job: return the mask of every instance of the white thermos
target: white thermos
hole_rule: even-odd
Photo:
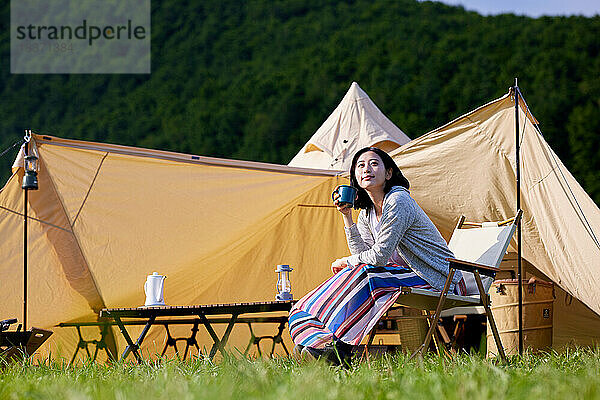
[[[167,276],[160,275],[156,272],[153,272],[153,274],[148,276],[146,281],[144,284],[144,289],[146,296],[145,306],[165,306],[163,295],[164,284],[164,280]]]

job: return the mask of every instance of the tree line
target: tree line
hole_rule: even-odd
[[[600,200],[600,17],[550,17],[532,18],[510,14],[483,16],[460,7],[412,0],[250,0],[243,2],[228,0],[165,0],[152,2],[152,73],[144,75],[10,74],[10,4],[0,5],[0,55],[0,151],[22,137],[24,129],[64,137],[162,149],[210,156],[287,163],[335,108],[353,80],[358,82],[385,114],[409,136],[414,138],[506,93],[516,77],[546,139],[598,205]],[[15,151],[0,159],[0,180],[7,180]]]

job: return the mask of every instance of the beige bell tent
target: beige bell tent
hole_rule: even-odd
[[[553,347],[557,348],[570,343],[584,345],[600,342],[600,210],[568,171],[537,129],[535,120],[521,100],[520,105],[521,168],[521,207],[524,211],[522,222],[522,252],[527,277],[532,275],[551,280],[556,284],[554,311]],[[411,193],[448,240],[460,214],[465,215],[469,221],[498,220],[514,216],[516,205],[515,135],[514,98],[510,93],[398,148],[392,156],[411,183]],[[503,263],[504,269],[516,265],[514,240],[509,254]]]
[[[333,112],[291,161],[288,165],[298,167],[304,167],[348,171],[353,154],[359,149],[369,146],[375,146],[387,151],[393,150],[411,140],[382,113],[375,104],[356,82],[353,82],[345,96]]]
[[[276,279],[275,266],[282,263],[293,265],[292,292],[296,295],[305,293],[327,277],[331,260],[343,256],[347,250],[337,210],[331,205],[330,194],[335,186],[346,181],[331,172],[260,163],[216,159],[182,154],[34,135],[31,144],[39,156],[39,190],[29,192],[28,289],[28,326],[53,329],[54,334],[42,350],[69,357],[75,349],[77,338],[75,328],[54,328],[59,322],[94,321],[102,307],[136,307],[144,304],[143,283],[154,270],[165,275],[165,302],[172,305],[185,305],[274,300]],[[1,318],[17,317],[21,321],[23,294],[23,191],[21,187],[23,168],[17,168],[0,193],[0,272],[2,276],[0,310]],[[161,351],[166,333],[161,326],[151,329],[145,342],[147,355]],[[249,338],[247,326],[237,326],[229,343],[243,350]],[[198,336],[201,347],[213,344],[207,333],[202,329]],[[99,339],[98,328],[86,328],[83,335],[88,339]],[[257,334],[273,334],[276,327],[258,326]],[[120,351],[125,347],[121,336],[115,328],[113,332]],[[181,327],[178,336],[188,335],[190,327]],[[140,330],[131,327],[132,336]]]

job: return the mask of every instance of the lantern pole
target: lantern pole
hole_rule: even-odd
[[[519,355],[523,355],[523,323],[522,319],[523,305],[523,296],[522,292],[523,288],[522,281],[522,262],[521,257],[522,253],[521,238],[521,219],[518,220],[517,227],[517,269],[518,291],[518,335]],[[519,121],[519,92],[517,78],[515,77],[514,95],[515,101],[515,125],[516,147],[516,208],[517,212],[521,209],[520,200],[520,144]]]
[[[23,244],[23,326],[24,330],[27,330],[27,306],[28,292],[27,288],[28,284],[28,203],[28,194],[29,190],[38,190],[37,173],[37,165],[38,158],[34,155],[29,154],[30,150],[29,141],[30,143],[32,133],[30,129],[25,132],[23,151],[24,155],[23,160],[23,165],[24,171],[22,184],[22,188],[24,191],[24,209],[23,214],[24,218],[23,227],[23,235],[24,239]]]
[[[23,261],[23,330],[26,331],[27,329],[27,278],[28,274],[27,269],[28,262],[27,258],[28,252],[28,240],[27,236],[28,230],[28,189],[24,188],[24,230],[23,232],[24,236]],[[28,157],[28,148],[30,137],[30,133],[26,131],[24,146],[24,157]],[[25,164],[24,167],[24,175],[23,179],[25,179]]]

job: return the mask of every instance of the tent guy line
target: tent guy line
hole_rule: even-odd
[[[562,177],[562,181],[568,189],[570,196],[567,196],[570,200],[574,201],[581,218],[582,218],[587,231],[598,248],[600,249],[600,242],[579,203],[558,162],[557,162],[555,154],[551,150],[549,144],[544,140],[540,141],[547,155],[548,153],[552,159],[553,164],[552,168],[547,175],[537,181],[532,187],[540,183],[553,173],[553,172],[558,171]],[[528,106],[519,88],[517,87],[519,93],[519,97],[525,105],[526,111],[526,115],[532,115]],[[532,123],[534,129],[542,139],[544,136],[538,123]],[[521,143],[523,140],[525,135],[521,135]],[[521,131],[525,129],[524,125]],[[561,183],[561,187],[565,188]]]
[[[560,183],[562,189],[566,194],[565,184],[569,194],[567,197],[572,207],[578,211],[577,214],[579,217],[595,245],[600,249],[600,243],[595,233],[574,193],[557,161],[553,152],[547,150],[551,149],[547,143],[546,144],[545,152],[549,153],[555,165],[553,167],[549,175],[557,169],[563,179],[556,179]]]
[[[40,223],[45,224],[50,226],[64,231],[73,234],[73,231],[56,225],[51,223],[34,217],[28,216],[28,219],[36,221]],[[8,208],[0,205],[0,209],[2,209],[8,212],[12,213],[21,217],[25,215],[21,212],[15,211]]]
[[[568,196],[572,204],[573,200],[577,207],[578,213],[582,218],[587,231],[598,248],[600,250],[600,242],[586,216],[582,209],[565,176],[553,153],[548,151],[549,146],[546,142],[546,150],[551,156],[555,166],[551,171],[557,170],[560,174],[564,183],[568,189],[570,196]],[[536,127],[540,135],[543,136],[539,131],[539,127]],[[564,186],[562,185],[564,191]]]
[[[10,146],[1,153],[0,152],[0,157],[4,156],[7,153],[12,149],[18,145],[22,144],[25,141],[22,139],[20,140],[19,140],[12,145]]]

